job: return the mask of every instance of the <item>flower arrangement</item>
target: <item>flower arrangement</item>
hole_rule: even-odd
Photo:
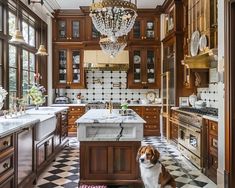
[[[38,73],[34,75],[35,81],[36,81],[29,90],[28,92],[28,96],[32,99],[32,103],[38,107],[40,105],[41,105],[46,102],[46,97],[45,93],[46,91],[45,87],[40,85],[39,83],[39,79],[41,79],[41,77],[39,73]]]

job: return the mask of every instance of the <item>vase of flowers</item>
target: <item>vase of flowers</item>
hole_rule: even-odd
[[[4,102],[3,102],[6,97],[8,93],[5,89],[0,86],[0,111],[2,109]]]
[[[28,93],[28,95],[31,99],[33,104],[36,106],[35,109],[38,110],[40,105],[44,104],[46,101],[46,97],[45,93],[46,91],[45,87],[40,85],[39,83],[39,79],[41,79],[40,74],[38,73],[33,77],[35,77],[35,81],[36,81],[29,90]]]

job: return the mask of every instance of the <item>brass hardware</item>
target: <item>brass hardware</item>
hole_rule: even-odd
[[[5,140],[3,143],[3,146],[9,146],[9,142]]]
[[[212,129],[215,130],[216,130],[216,126],[214,125],[212,125]]]
[[[3,169],[4,168],[6,169],[10,167],[9,163],[4,163],[3,165]]]
[[[75,118],[75,116],[72,116],[72,118]]]
[[[147,82],[142,82],[142,84],[147,84]]]
[[[145,35],[144,39],[148,38],[146,37]]]
[[[67,40],[69,40],[69,37],[67,37]]]
[[[72,108],[72,112],[73,111],[76,109]]]

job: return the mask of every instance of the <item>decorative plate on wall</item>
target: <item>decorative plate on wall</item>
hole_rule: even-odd
[[[139,55],[135,55],[134,58],[134,62],[135,64],[139,64],[141,61],[141,57]]]
[[[156,93],[154,91],[150,91],[146,93],[146,99],[151,102],[154,102],[156,97]]]
[[[198,54],[198,50],[199,46],[200,35],[199,31],[194,31],[196,32],[193,32],[191,39],[190,51],[192,56],[196,56]]]
[[[204,51],[206,49],[207,45],[207,38],[205,34],[201,35],[199,42],[199,47],[200,51]]]

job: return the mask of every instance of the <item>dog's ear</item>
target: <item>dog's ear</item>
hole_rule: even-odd
[[[141,146],[138,151],[137,153],[136,160],[138,162],[141,155],[141,153],[142,149],[146,147],[147,146]]]
[[[170,174],[165,168],[162,164],[162,171],[159,176],[159,180],[158,182],[161,186],[161,188],[163,188],[167,185],[170,185],[174,188],[176,187],[175,182],[173,178]]]
[[[151,148],[152,156],[150,161],[152,164],[156,164],[158,161],[160,157],[160,153],[155,149],[151,146]]]

